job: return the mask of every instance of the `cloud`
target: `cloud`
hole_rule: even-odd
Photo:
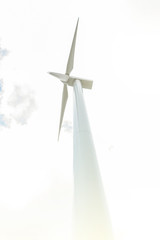
[[[0,115],[0,125],[4,125],[4,121],[3,116],[5,115],[1,114]]]
[[[8,55],[9,51],[6,49],[4,49],[0,47],[0,60],[4,57]]]
[[[0,126],[5,127],[9,127],[10,125],[10,119],[5,116],[4,114],[0,114]]]
[[[4,94],[3,87],[3,81],[4,80],[0,79],[0,127],[9,127],[10,125],[10,120],[11,120],[9,116],[7,116],[7,113],[6,115],[3,109],[3,98]]]
[[[35,97],[33,91],[26,86],[15,85],[13,91],[10,96],[8,100],[8,106],[10,107],[11,111],[11,117],[18,123],[23,125],[26,124],[32,113],[35,111],[36,107]]]
[[[9,96],[10,97],[6,97],[6,93],[3,88],[3,82],[4,81],[0,80],[0,127],[10,127],[13,120],[17,123],[23,125],[27,123],[32,114],[36,109],[36,104],[34,92],[28,87],[23,85],[16,85],[14,86],[12,91]]]
[[[3,93],[3,81],[4,80],[0,79],[0,104],[1,104]]]
[[[111,144],[108,148],[109,152],[110,151],[114,150],[114,145]]]
[[[62,126],[65,131],[71,133],[72,131],[72,123],[69,121],[64,121],[63,125]]]
[[[20,85],[14,85],[13,90],[9,96],[9,97],[6,89],[4,89],[3,84],[4,80],[0,78],[0,127],[9,127],[12,121],[14,120],[18,123],[24,125],[22,124],[26,124],[31,115],[36,108],[35,97],[33,91],[26,86]],[[0,61],[6,56],[8,55],[9,51],[5,48],[0,47]]]
[[[1,95],[3,83],[3,81],[4,80],[0,79],[0,95]]]
[[[9,118],[6,117],[4,113],[1,112],[2,110],[1,111],[2,104],[3,92],[4,94],[3,89],[3,79],[0,79],[0,122],[0,126],[4,127],[8,127],[10,122]],[[7,49],[2,49],[0,46],[0,59],[1,61],[3,57],[7,56],[9,52],[8,51]]]

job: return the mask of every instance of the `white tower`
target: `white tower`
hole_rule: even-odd
[[[74,188],[74,231],[73,240],[113,240],[110,220],[106,204],[104,191],[102,184],[98,165],[90,128],[86,109],[83,94],[83,88],[92,89],[92,81],[84,79],[78,77],[74,77],[70,76],[70,72],[72,71],[73,67],[75,47],[78,24],[78,20],[72,44],[65,74],[50,72],[50,74],[60,79],[64,85],[63,88],[62,102],[60,120],[58,138],[60,133],[64,113],[66,104],[68,98],[68,94],[67,85],[73,86],[74,98],[73,97],[74,105],[74,113],[73,136],[73,156]]]

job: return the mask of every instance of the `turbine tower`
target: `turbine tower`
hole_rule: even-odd
[[[68,91],[67,86],[72,86],[73,88],[73,135],[73,162],[74,184],[74,229],[73,240],[113,240],[112,233],[111,224],[108,211],[106,202],[97,160],[96,154],[89,123],[86,109],[83,94],[83,88],[90,89],[92,88],[93,81],[77,77],[69,76],[73,68],[76,39],[79,19],[78,19],[72,43],[69,56],[65,74],[50,72],[50,74],[60,79],[63,84],[62,102],[61,109],[58,136],[59,137],[63,120],[64,113],[68,97]]]

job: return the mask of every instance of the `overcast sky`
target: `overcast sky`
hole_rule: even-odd
[[[20,0],[1,0],[0,19],[0,161],[0,240],[7,240],[62,240],[71,239],[72,204],[73,196],[72,151],[72,88],[69,88],[69,99],[59,142],[57,141],[62,89],[62,83],[47,73],[48,71],[64,72],[77,19],[80,18],[73,75],[94,80],[93,90],[83,90],[94,140],[111,217],[115,240],[133,240],[150,239],[159,240],[160,210],[160,162],[160,64],[160,2],[156,0],[116,0],[110,1],[72,0]]]

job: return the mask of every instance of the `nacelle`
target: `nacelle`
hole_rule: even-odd
[[[68,81],[66,82],[69,86],[73,86],[75,80],[80,80],[81,84],[82,84],[82,88],[91,89],[92,89],[93,81],[92,80],[82,79],[84,78],[72,77],[73,76],[69,77]]]

